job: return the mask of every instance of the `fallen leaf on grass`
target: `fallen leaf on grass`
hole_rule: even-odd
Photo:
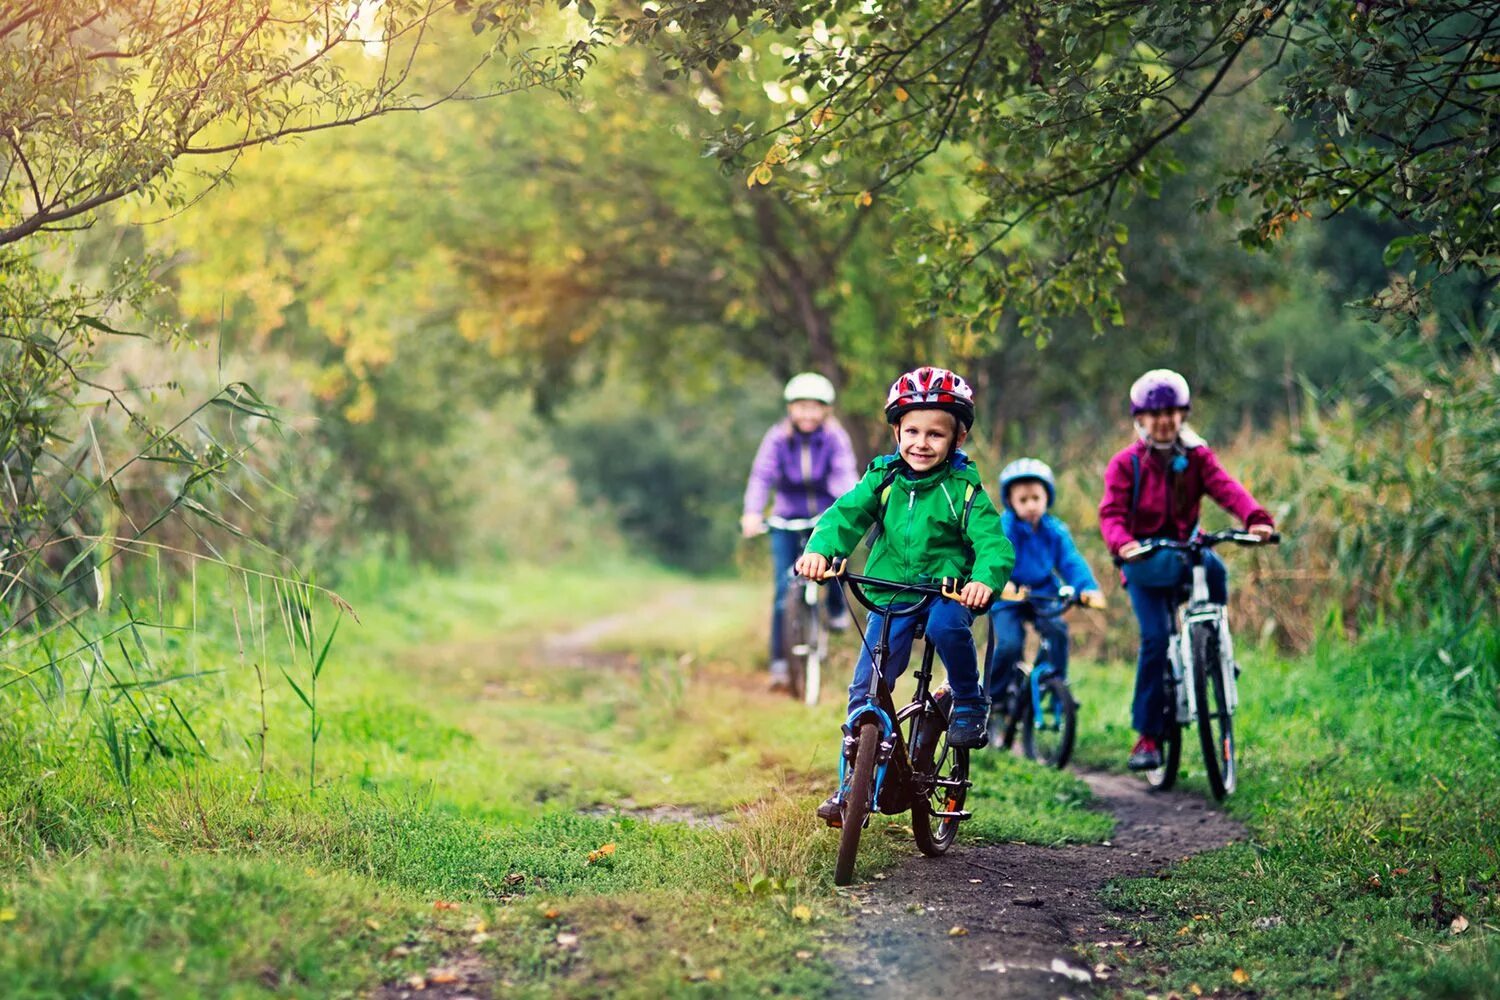
[[[1465,916],[1459,915],[1454,918],[1450,925],[1450,932],[1456,935],[1460,934],[1467,930],[1469,926],[1469,922]]]
[[[454,902],[438,900],[433,902],[433,909],[441,911],[455,911],[461,909],[461,904]]]
[[[513,872],[506,875],[503,880],[505,884],[513,886],[518,885],[525,881],[526,875],[520,872]]]
[[[427,983],[426,978],[422,976],[411,976],[406,982],[407,987],[418,992],[426,989]]]
[[[612,856],[616,850],[616,845],[611,842],[603,845],[599,848],[590,852],[587,857],[586,864],[592,864]]]
[[[1401,875],[1405,875],[1409,873],[1409,869],[1404,867],[1399,867],[1392,870],[1392,874],[1400,876]]]
[[[427,980],[428,984],[443,985],[455,983],[459,981],[459,976],[453,970],[447,969],[433,968],[428,970]]]
[[[380,930],[381,926],[380,922],[372,918],[368,918],[363,922],[368,929],[377,931]]]
[[[561,947],[570,949],[578,947],[579,937],[576,933],[562,932],[556,935],[556,943]]]
[[[805,961],[813,957],[813,952],[805,950],[800,950],[795,953],[795,957],[800,960]]]
[[[964,927],[956,925],[949,929],[948,936],[953,937],[967,936],[970,932]]]
[[[556,920],[560,915],[560,911],[555,908],[547,908],[541,913],[545,920]]]
[[[1249,974],[1242,968],[1236,968],[1233,972],[1231,976],[1232,981],[1241,985],[1247,984],[1250,980]]]
[[[1204,994],[1202,989],[1196,982],[1189,985],[1189,991],[1196,997],[1200,997]]]
[[[796,920],[803,922],[810,922],[813,916],[810,907],[805,904],[799,904],[791,909],[791,916]]]

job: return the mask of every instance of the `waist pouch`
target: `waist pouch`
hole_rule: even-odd
[[[1161,549],[1142,559],[1123,563],[1122,569],[1128,586],[1162,589],[1175,587],[1182,581],[1187,565],[1186,557],[1182,552],[1170,549]]]

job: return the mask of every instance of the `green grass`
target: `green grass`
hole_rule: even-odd
[[[142,629],[121,687],[12,685],[0,728],[0,917],[8,916],[0,972],[17,996],[163,996],[174,989],[219,996],[348,996],[439,962],[447,950],[480,953],[517,995],[640,996],[824,991],[831,980],[820,947],[849,904],[830,884],[836,839],[811,813],[833,783],[844,663],[834,667],[824,705],[815,711],[766,693],[756,663],[766,595],[760,583],[694,580],[627,564],[452,578],[366,565],[347,590],[362,623],[345,622],[319,682],[318,787],[307,793],[308,712],[279,670],[305,680],[309,659],[243,594],[199,595],[196,633]],[[973,838],[1057,842],[1106,836],[1108,819],[1085,808],[1087,790],[1073,778],[979,755]],[[903,817],[873,824],[860,853],[864,877],[916,853]],[[543,648],[541,638],[584,628],[602,654]],[[644,822],[633,811],[659,805],[716,826]],[[162,617],[190,625],[191,609],[173,604]],[[266,712],[266,770],[260,775],[261,700]],[[214,670],[219,672],[153,687],[161,677]],[[114,719],[114,753],[101,736],[105,716]]]
[[[1471,997],[1500,995],[1500,753],[1494,692],[1475,686],[1462,674],[1462,643],[1452,645],[1454,666],[1438,672],[1422,669],[1424,640],[1390,636],[1354,648],[1335,643],[1297,661],[1246,654],[1237,727],[1241,749],[1240,787],[1226,807],[1250,827],[1251,841],[1177,865],[1167,878],[1126,882],[1113,888],[1111,902],[1124,912],[1130,934],[1146,942],[1133,967],[1153,990],[1245,990],[1276,996]],[[1129,671],[1095,669],[1075,674],[1075,684],[1092,714],[1081,756],[1117,767],[1128,747]],[[1194,742],[1183,751],[1192,769],[1184,786],[1206,796]],[[1461,916],[1468,928],[1454,934],[1454,920]]]

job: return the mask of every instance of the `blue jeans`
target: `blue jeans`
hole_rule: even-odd
[[[1178,588],[1163,588],[1127,586],[1141,635],[1133,709],[1133,726],[1140,734],[1155,738],[1161,735],[1167,707],[1164,700],[1164,676],[1169,667],[1168,649],[1173,615],[1177,606]],[[1210,601],[1221,604],[1227,603],[1227,572],[1222,561],[1213,552],[1204,552],[1204,559]],[[1184,579],[1190,579],[1190,569],[1184,566]]]
[[[1013,669],[1022,656],[1024,648],[1024,623],[1031,622],[1040,636],[1050,643],[1050,662],[1057,673],[1066,679],[1069,653],[1069,634],[1066,622],[1061,615],[1038,614],[1035,607],[1027,602],[996,601],[989,612],[991,625],[995,639],[993,657],[989,665],[989,695],[992,703],[999,701]]]
[[[791,531],[772,528],[769,532],[774,578],[774,594],[772,610],[770,641],[770,657],[772,661],[783,658],[782,647],[783,641],[780,611],[781,603],[789,585],[789,571],[802,553],[811,535],[811,531]],[[829,615],[834,618],[846,610],[841,587],[828,582],[826,604]]]
[[[937,599],[926,613],[926,641],[932,644],[944,664],[956,704],[984,705],[986,700],[979,682],[977,657],[971,631],[973,614],[956,600]],[[892,618],[889,640],[890,647],[885,656],[882,673],[888,687],[892,687],[907,667],[914,642],[915,626],[919,615]],[[880,641],[883,615],[871,612],[867,621],[865,636],[849,690],[849,712],[865,703],[871,683],[873,667],[869,651]]]

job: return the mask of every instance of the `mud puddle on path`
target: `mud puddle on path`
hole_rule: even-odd
[[[1187,856],[1221,847],[1244,837],[1243,827],[1199,797],[1184,793],[1152,793],[1139,777],[1099,772],[1084,772],[1098,807],[1115,815],[1116,829],[1107,846],[957,845],[945,858],[912,860],[879,880],[857,886],[850,893],[859,905],[848,936],[835,956],[851,997],[913,998],[940,995],[1013,998],[1092,997],[1119,985],[1111,970],[1088,968],[1075,949],[1088,944],[1122,945],[1113,915],[1099,900],[1103,889],[1111,880],[1155,874]]]

